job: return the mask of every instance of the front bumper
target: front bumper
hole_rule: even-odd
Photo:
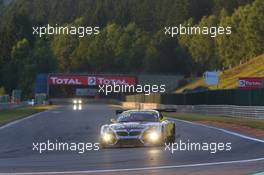
[[[126,139],[121,139],[117,140],[117,142],[112,146],[117,147],[138,147],[145,146],[145,145],[140,139],[130,138],[124,138]]]
[[[115,141],[111,143],[105,143],[103,140],[103,138],[101,138],[101,145],[104,147],[140,147],[157,146],[161,146],[163,142],[162,136],[161,135],[159,141],[155,142],[151,142],[147,140],[141,135],[137,136],[115,136]]]

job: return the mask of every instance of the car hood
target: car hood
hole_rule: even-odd
[[[143,129],[154,126],[159,126],[159,123],[157,122],[126,122],[122,123],[117,123],[109,125],[113,130],[128,129]]]

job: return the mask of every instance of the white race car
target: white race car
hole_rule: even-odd
[[[127,110],[123,111],[118,109],[117,113],[118,115],[117,119],[111,119],[112,124],[106,124],[101,127],[100,137],[101,147],[122,147],[145,146],[157,146],[162,145],[166,142],[171,143],[175,141],[175,123],[168,120],[164,120],[161,111],[168,112],[173,112],[170,110]]]

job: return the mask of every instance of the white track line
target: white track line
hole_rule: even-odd
[[[196,123],[188,121],[177,119],[173,118],[169,118],[172,120],[186,123],[193,125],[203,126],[204,127],[217,130],[225,133],[239,137],[245,139],[257,142],[264,143],[264,140],[259,139],[251,137],[241,134],[234,132],[219,128],[215,127],[202,124],[198,123]]]
[[[34,172],[16,173],[0,173],[0,175],[42,175],[65,174],[79,174],[98,173],[102,173],[121,172],[137,171],[156,170],[168,169],[181,168],[188,168],[205,166],[222,165],[234,164],[243,163],[248,163],[260,161],[264,161],[264,158],[260,158],[256,159],[252,159],[244,160],[232,161],[218,162],[208,163],[190,164],[181,165],[163,166],[149,167],[141,168],[137,168],[119,169],[114,169],[100,170],[96,170],[78,171],[71,171],[45,172]]]

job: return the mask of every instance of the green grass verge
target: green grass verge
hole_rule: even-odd
[[[232,124],[242,126],[246,126],[252,128],[264,130],[264,119],[259,119],[241,118],[228,117],[216,116],[210,116],[195,114],[177,114],[165,113],[164,116],[169,117],[174,117],[174,118],[188,121],[201,122],[214,122],[228,124]]]
[[[36,106],[24,107],[12,109],[8,109],[0,110],[0,126],[15,120],[20,119],[26,117],[35,113],[41,112],[48,109],[52,108],[53,107],[48,105],[46,106]]]

